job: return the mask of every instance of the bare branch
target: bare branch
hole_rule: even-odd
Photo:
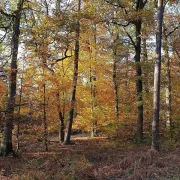
[[[143,4],[145,6],[147,2],[147,0],[145,0]]]
[[[131,24],[133,24],[133,21],[130,21],[126,23],[128,24],[123,24],[113,21],[112,22],[112,23],[119,26],[126,27],[130,25]]]
[[[48,67],[47,63],[43,63],[44,67],[48,70],[53,73],[55,73],[54,70],[49,67]]]
[[[65,50],[64,57],[61,58],[56,60],[56,63],[60,61],[62,61],[67,58],[72,57],[72,55],[67,55],[68,48]]]
[[[136,50],[137,47],[131,35],[125,30],[126,33],[133,45]]]
[[[7,28],[6,31],[4,35],[0,38],[0,44],[3,42],[6,37],[7,33]]]
[[[10,24],[7,26],[1,26],[0,29],[5,29],[5,33],[0,39],[0,43],[2,43],[6,37],[6,36],[8,32],[8,30],[11,26],[11,21]]]
[[[179,27],[178,25],[177,27],[176,27],[166,35],[167,37],[174,33]]]
[[[56,60],[56,63],[60,61],[62,61],[67,58],[72,56],[66,56],[62,58]]]

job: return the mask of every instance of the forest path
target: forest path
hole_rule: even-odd
[[[76,140],[83,140],[81,141],[90,140],[94,140],[92,139],[97,140],[105,139],[109,138],[106,136],[102,136],[92,137],[88,134],[87,133],[83,133],[81,134],[71,135],[71,140],[75,141]],[[59,142],[59,137],[57,136],[52,136],[48,138],[48,141],[53,142]]]

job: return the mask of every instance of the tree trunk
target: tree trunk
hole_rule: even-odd
[[[149,92],[149,77],[148,76],[149,72],[148,68],[150,67],[145,67],[144,74],[144,79],[143,83],[145,92],[148,94]],[[147,41],[146,43],[146,38],[144,38],[143,41],[143,60],[146,65],[148,62],[147,47],[146,45]]]
[[[93,125],[91,135],[93,137],[97,136],[97,122],[96,118],[94,114],[95,113],[94,111],[97,104],[96,103],[96,87],[95,83],[96,79],[96,76],[92,75],[92,72],[90,68],[90,75],[91,91],[91,102],[92,100],[91,107],[91,112],[93,124],[92,123],[92,127]]]
[[[136,43],[135,54],[136,72],[137,79],[136,81],[137,99],[138,113],[137,130],[137,142],[140,143],[142,142],[143,138],[143,104],[142,87],[142,76],[141,61],[140,62],[141,56],[140,58],[141,52],[141,36],[140,38],[141,32],[141,27],[142,23],[141,20],[137,20],[135,24],[136,30]]]
[[[78,19],[76,26],[76,39],[75,46],[74,63],[74,69],[73,78],[72,93],[70,103],[70,107],[68,119],[66,127],[65,139],[64,144],[70,144],[71,133],[73,121],[74,112],[75,104],[76,91],[78,76],[78,69],[79,53],[79,44],[80,28],[80,23]],[[79,12],[80,10],[81,4],[81,0],[79,0],[78,9]]]
[[[166,78],[165,82],[166,82],[165,88],[166,100],[166,126],[170,133],[171,138],[172,136],[172,126],[171,109],[171,80],[170,63],[169,51],[168,44],[168,38],[165,31],[165,26],[164,28],[163,34],[164,36],[163,47],[164,51],[164,55],[165,61],[164,60],[165,70],[165,78]]]
[[[3,140],[3,147],[2,147],[4,150],[6,155],[7,155],[13,152],[12,137],[13,123],[14,117],[13,113],[14,113],[15,100],[16,90],[17,69],[17,59],[19,43],[20,29],[20,23],[21,13],[24,1],[25,0],[19,0],[17,6],[17,11],[15,11],[13,19],[13,31],[12,40],[11,45],[12,43],[11,50],[11,68],[9,80],[8,95],[8,101],[6,113],[6,119],[4,135]]]
[[[158,0],[158,5],[157,20],[157,24],[156,43],[156,56],[154,68],[154,85],[153,104],[153,113],[152,132],[152,149],[155,150],[159,150],[160,143],[159,136],[159,115],[160,97],[160,83],[161,65],[161,56],[162,38],[162,30],[163,12],[163,0]]]
[[[125,77],[125,85],[127,88],[129,79],[128,77],[129,65],[129,59],[128,54],[125,61],[127,62],[125,62],[126,64]]]
[[[137,99],[138,114],[137,127],[137,142],[140,143],[143,141],[143,98],[142,91],[143,93],[142,79],[142,75],[141,58],[141,35],[142,25],[142,21],[140,18],[134,21],[136,34],[135,51],[135,55],[136,71],[136,76],[137,80],[136,81]],[[137,13],[138,13],[143,10],[144,6],[146,5],[147,1],[139,0],[136,3],[136,9]]]
[[[92,127],[91,136],[93,137],[97,136],[97,126],[98,124],[97,119],[95,113],[95,109],[97,105],[96,96],[96,90],[97,92],[96,85],[96,69],[93,65],[93,63],[97,62],[96,61],[96,42],[97,44],[96,39],[96,23],[93,27],[94,35],[94,39],[93,37],[94,43],[94,47],[90,42],[90,48],[89,46],[90,52],[90,79],[91,95],[91,111]],[[88,41],[91,42],[91,40]]]
[[[48,142],[47,138],[48,134],[47,127],[47,123],[46,108],[46,86],[44,82],[43,89],[43,100],[44,98],[43,107],[43,118],[44,132],[44,138],[43,138],[45,146],[45,151],[48,151]]]
[[[114,91],[114,95],[115,109],[116,119],[118,122],[119,118],[119,97],[118,93],[119,87],[117,73],[117,71],[118,67],[117,69],[118,61],[116,51],[116,49],[114,53],[113,69],[113,77]]]
[[[65,128],[64,123],[64,117],[63,113],[61,109],[60,100],[60,92],[58,92],[57,95],[57,106],[58,110],[59,122],[60,125],[59,130],[59,139],[60,143],[63,143],[64,141],[64,126]]]
[[[23,78],[23,74],[22,74],[20,86],[19,102],[18,106],[17,121],[17,125],[16,138],[17,142],[16,149],[17,153],[19,150],[20,144],[19,146],[19,141],[20,127],[21,112],[21,108],[22,94],[22,90]],[[23,71],[24,69],[24,63],[23,65]]]

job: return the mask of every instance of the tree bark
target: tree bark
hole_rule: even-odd
[[[18,153],[20,146],[19,138],[20,132],[20,127],[21,113],[21,108],[22,96],[22,92],[23,78],[23,72],[22,73],[20,85],[19,100],[18,108],[17,119],[17,124],[16,137],[17,141],[16,150]],[[24,63],[23,65],[23,70],[24,72]]]
[[[92,64],[96,62],[96,42],[97,44],[96,35],[96,23],[92,28],[94,29],[92,29],[94,33],[93,43],[94,41],[94,47],[92,43],[91,45],[91,40],[89,40],[90,44],[89,48],[90,52],[90,80],[91,96],[91,111],[92,127],[91,136],[93,137],[97,136],[97,126],[98,124],[97,119],[95,115],[95,109],[97,106],[96,93],[97,95],[96,82],[96,67]]]
[[[48,141],[47,136],[48,138],[47,124],[46,108],[46,85],[44,82],[43,89],[43,102],[44,100],[43,105],[43,118],[44,132],[44,138],[43,138],[45,146],[45,151],[48,151]]]
[[[4,150],[6,155],[7,155],[13,152],[12,138],[12,134],[14,117],[13,113],[14,113],[15,100],[16,90],[17,69],[17,59],[19,43],[20,29],[20,25],[21,13],[24,1],[25,0],[19,0],[17,5],[17,9],[18,10],[14,11],[13,22],[13,31],[12,40],[11,45],[12,43],[11,50],[11,68],[9,80],[8,95],[8,102],[6,112],[6,119],[4,135],[3,140],[3,147],[2,147]]]
[[[142,76],[141,58],[141,33],[142,25],[142,21],[140,18],[134,21],[136,34],[135,51],[135,57],[134,57],[136,65],[136,75],[137,79],[136,81],[137,99],[138,116],[137,125],[137,143],[141,143],[143,140],[143,98],[142,91],[143,93]],[[136,3],[136,9],[137,13],[142,10],[147,2],[148,1],[138,0]]]
[[[143,83],[145,92],[148,94],[149,92],[149,79],[148,75],[149,73],[148,68],[150,67],[145,67],[144,74],[143,72],[144,76],[144,80]],[[147,47],[146,45],[147,41],[146,43],[146,38],[144,38],[143,41],[143,60],[146,65],[148,62]]]
[[[96,76],[94,75],[92,75],[92,70],[90,67],[90,76],[91,92],[91,102],[92,100],[91,107],[91,114],[93,123],[92,126],[93,126],[92,129],[91,136],[93,137],[97,136],[97,122],[96,118],[94,114],[96,112],[94,112],[96,105],[97,107],[96,98],[96,84],[95,86]]]
[[[58,92],[56,96],[57,96],[57,106],[58,110],[59,122],[60,125],[59,130],[59,139],[60,143],[63,143],[64,141],[64,134],[65,136],[64,130],[65,126],[64,125],[64,117],[63,113],[61,109],[60,100],[60,92]]]
[[[128,78],[129,64],[129,59],[128,54],[125,61],[126,65],[125,76],[125,87],[129,86],[128,85],[129,78]]]
[[[78,69],[79,53],[79,45],[80,29],[80,23],[78,19],[76,26],[76,38],[75,47],[74,62],[74,66],[73,81],[71,97],[70,103],[70,107],[68,119],[66,127],[65,137],[64,144],[70,144],[71,134],[73,121],[74,111],[76,99],[75,100],[76,95],[76,91],[78,76]],[[81,0],[79,0],[78,9],[78,13],[80,10],[81,4]]]
[[[118,122],[119,118],[119,96],[118,94],[119,86],[117,74],[117,71],[118,67],[117,69],[118,62],[117,58],[116,49],[114,53],[113,69],[113,77],[114,91],[114,95],[115,109],[116,119]]]
[[[170,133],[171,138],[172,136],[172,119],[171,115],[172,117],[171,110],[171,78],[170,65],[170,61],[168,45],[168,38],[165,31],[165,27],[163,33],[164,37],[164,41],[163,45],[164,51],[165,62],[164,60],[165,68],[165,74],[166,82],[165,80],[166,84],[165,86],[166,102],[166,126]]]
[[[153,113],[152,132],[152,149],[154,150],[158,150],[158,152],[160,147],[159,128],[159,120],[160,94],[160,83],[161,65],[161,56],[162,38],[162,31],[163,13],[163,0],[158,0],[158,5],[157,20],[157,24],[156,43],[156,56],[154,68],[154,84],[153,103]]]
[[[143,138],[143,106],[142,85],[142,74],[141,61],[141,56],[140,58],[141,52],[141,36],[140,38],[141,32],[141,27],[142,23],[141,20],[137,20],[135,24],[136,30],[136,43],[135,54],[136,72],[137,79],[136,81],[137,99],[138,114],[137,129],[137,142],[140,143],[142,142]]]

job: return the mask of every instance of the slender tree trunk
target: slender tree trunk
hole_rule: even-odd
[[[64,144],[70,144],[71,133],[73,121],[74,112],[75,104],[76,98],[75,100],[76,95],[76,91],[78,76],[78,69],[79,53],[79,44],[80,28],[80,23],[78,19],[76,26],[76,39],[75,46],[74,63],[74,71],[73,78],[72,93],[70,103],[70,107],[68,119],[66,127],[65,139]],[[79,12],[80,10],[81,4],[81,0],[79,0],[78,9]]]
[[[158,5],[157,20],[157,24],[156,43],[156,56],[154,68],[154,86],[153,105],[153,113],[152,132],[152,149],[157,150],[159,150],[160,145],[159,130],[159,115],[160,97],[160,83],[161,65],[161,56],[162,38],[162,30],[163,12],[163,0],[158,0]]]
[[[129,82],[128,78],[129,79],[128,77],[129,65],[129,58],[127,54],[126,61],[126,65],[125,78],[126,79],[125,84],[126,88],[128,85],[128,80]]]
[[[144,80],[143,85],[144,83],[144,89],[146,93],[149,93],[149,84],[148,71],[148,67],[145,67],[144,74]],[[146,39],[145,37],[143,40],[143,60],[145,64],[149,63],[147,62],[148,60],[147,49],[146,42],[147,44]]]
[[[163,33],[164,37],[164,41],[163,45],[165,61],[164,63],[165,65],[166,87],[165,86],[166,102],[166,126],[168,129],[170,133],[171,138],[172,136],[172,126],[171,109],[171,80],[170,65],[170,61],[168,45],[168,38],[166,34],[165,29],[164,29]]]
[[[48,141],[47,136],[48,138],[47,124],[46,108],[46,86],[44,82],[43,89],[43,102],[44,100],[43,105],[43,118],[44,132],[44,140],[43,138],[45,146],[45,151],[48,151]]]
[[[142,85],[142,75],[141,62],[140,58],[141,60],[140,54],[141,56],[141,36],[140,38],[141,32],[141,27],[142,23],[141,20],[137,20],[135,24],[136,30],[136,43],[135,54],[136,72],[137,80],[136,80],[137,98],[138,113],[137,130],[137,142],[140,143],[142,142],[143,138],[143,106]]]
[[[15,15],[13,18],[13,31],[12,40],[11,45],[12,43],[11,50],[11,70],[9,80],[9,86],[8,91],[9,89],[8,96],[8,101],[6,113],[6,119],[4,135],[3,140],[3,147],[2,147],[4,150],[6,155],[7,155],[13,152],[12,137],[13,123],[14,117],[13,113],[14,113],[15,100],[16,90],[17,69],[17,59],[19,43],[20,29],[20,23],[21,13],[24,1],[25,0],[19,0],[17,6],[17,11],[15,11]]]
[[[20,130],[20,126],[21,112],[21,108],[22,94],[22,90],[23,78],[23,74],[22,74],[20,86],[19,102],[18,108],[18,112],[17,115],[18,113],[17,118],[17,127],[16,136],[17,142],[16,151],[19,151],[20,144],[19,139]],[[23,71],[24,69],[24,63],[23,65]]]
[[[96,69],[93,65],[96,61],[96,25],[94,25],[93,28],[94,34],[95,32],[94,37],[94,46],[90,44],[90,48],[89,46],[90,52],[90,76],[91,98],[91,113],[92,123],[92,127],[91,136],[93,137],[97,136],[97,126],[98,124],[97,119],[95,115],[95,109],[97,105],[96,98]],[[88,41],[91,42],[91,40]]]
[[[114,95],[115,109],[116,119],[118,122],[119,118],[119,96],[118,94],[119,86],[117,74],[117,71],[118,67],[117,69],[118,61],[116,51],[116,49],[114,53],[113,69],[113,77],[114,91]]]
[[[62,111],[61,111],[60,96],[60,92],[58,92],[57,95],[57,106],[58,110],[59,122],[60,126],[59,131],[59,137],[60,143],[63,143],[64,141],[64,127],[65,129],[64,122],[64,116]]]
[[[95,83],[96,79],[96,76],[94,76],[93,77],[92,72],[90,68],[90,75],[91,91],[91,101],[92,99],[91,108],[91,112],[93,124],[91,125],[93,125],[91,135],[93,137],[97,136],[97,122],[96,118],[94,114],[96,112],[94,112],[96,105],[96,87]]]

